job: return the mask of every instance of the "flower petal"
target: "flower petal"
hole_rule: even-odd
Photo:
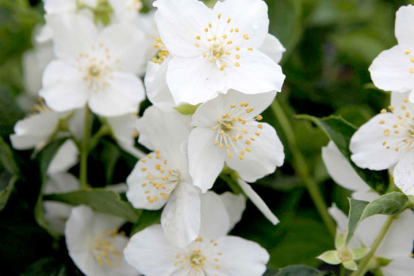
[[[259,51],[260,51],[269,57],[275,62],[278,63],[281,61],[283,54],[286,50],[278,39],[274,36],[270,34],[269,33],[266,37],[265,41],[259,49]]]
[[[242,216],[243,213],[246,207],[246,202],[245,198],[242,194],[236,195],[230,192],[226,192],[220,195],[220,196],[226,208],[230,221],[230,230],[233,229],[236,224],[241,220]]]
[[[256,140],[251,143],[248,148],[251,152],[247,151],[243,156],[243,160],[236,156],[230,158],[226,157],[226,162],[228,166],[238,172],[242,179],[249,182],[255,182],[256,180],[274,172],[276,168],[282,166],[285,158],[283,145],[278,137],[274,128],[266,123],[262,123],[262,129],[257,128],[258,123],[252,123],[252,126],[244,126],[252,135],[256,137]],[[253,135],[254,132],[260,133],[260,136]]]
[[[48,24],[48,25],[53,31],[53,38],[55,50],[55,54],[60,58],[65,57],[76,57],[82,52],[90,50],[98,35],[98,31],[91,19],[81,15],[78,15],[66,13],[62,14],[45,16]]]
[[[193,58],[181,58],[175,57],[169,62],[167,72],[167,83],[176,104],[179,105],[183,103],[194,105],[207,101],[217,96],[218,91],[225,90],[226,85],[224,73],[220,71],[216,63],[210,62],[209,59],[201,55]]]
[[[389,264],[385,267],[381,267],[381,270],[384,275],[391,276],[400,276],[411,275],[414,269],[414,259],[407,256],[408,257],[403,257],[395,259]]]
[[[265,40],[268,34],[269,25],[268,10],[267,4],[263,1],[259,0],[228,0],[224,1],[218,1],[214,7],[213,22],[217,24],[220,21],[226,21],[229,17],[232,21],[227,24],[220,24],[217,33],[224,33],[224,28],[238,28],[242,35],[248,34],[249,40],[241,39],[239,45],[246,48],[251,47],[259,48]],[[223,18],[219,19],[217,14],[221,14]]]
[[[249,198],[253,203],[262,213],[271,223],[275,225],[278,224],[279,220],[277,218],[272,212],[263,200],[247,183],[240,179],[238,179],[238,183],[240,187],[241,187],[243,191]]]
[[[387,169],[397,162],[406,151],[404,148],[396,152],[396,148],[405,135],[403,132],[396,134],[394,132],[393,125],[399,125],[396,116],[390,113],[386,114],[378,114],[365,124],[359,128],[352,138],[350,144],[350,149],[352,153],[351,159],[358,166],[362,168],[367,168],[373,170],[380,170]],[[389,132],[389,136],[384,136],[388,134]],[[391,147],[388,150],[387,147]]]
[[[407,195],[414,195],[414,153],[412,152],[408,152],[410,153],[405,154],[397,164],[394,170],[393,174],[395,183],[397,187],[401,189],[401,191]]]
[[[181,271],[180,267],[172,265],[176,262],[176,255],[183,251],[171,245],[165,236],[160,225],[155,225],[147,228],[131,237],[130,241],[124,251],[125,258],[128,263],[136,268],[139,272],[148,276],[170,276]]]
[[[231,64],[226,68],[224,69],[226,77],[226,83],[228,87],[247,94],[256,94],[273,91],[281,91],[285,76],[282,71],[282,67],[258,50],[254,50],[252,51],[246,51],[240,54],[241,57],[239,63],[238,61],[239,66]]]
[[[130,113],[137,113],[140,102],[145,99],[145,90],[142,82],[135,74],[115,72],[117,73],[113,73],[113,79],[109,81],[110,86],[105,89],[101,89],[96,92],[90,92],[89,106],[93,112],[99,115],[108,117],[113,116],[118,116]]]
[[[13,148],[18,149],[30,149],[35,147],[39,145],[51,137],[58,125],[59,117],[58,112],[49,111],[44,113],[40,113],[24,119],[17,122],[14,128],[15,134],[10,135],[10,138]]]
[[[194,45],[196,42],[196,36],[204,34],[204,29],[210,23],[212,11],[203,3],[201,1],[189,0],[177,0],[173,1],[167,0],[158,0],[153,4],[158,8],[155,14],[155,18],[161,37],[169,52],[178,57],[193,57],[197,55],[201,55],[201,51]]]
[[[191,131],[188,142],[188,148],[189,166],[190,172],[194,185],[200,188],[203,193],[212,187],[216,179],[222,170],[224,165],[225,155],[225,150],[221,151],[214,143],[217,133],[211,129],[201,128],[196,128]]]
[[[43,88],[38,94],[45,99],[47,105],[51,108],[57,111],[66,111],[82,107],[86,104],[89,93],[82,76],[77,69],[77,68],[60,60],[53,61],[47,66],[43,75]]]
[[[119,64],[124,72],[133,73],[137,73],[147,62],[144,57],[145,51],[137,51],[137,49],[146,48],[149,42],[145,39],[144,33],[139,29],[127,24],[115,24],[107,27],[102,30],[98,37],[97,44],[103,43],[103,47],[110,49],[110,55],[119,60]]]
[[[175,246],[183,248],[193,241],[198,237],[200,229],[200,198],[198,190],[193,185],[183,182],[181,182],[174,191],[162,213],[161,222],[167,239]]]
[[[352,167],[348,160],[345,159],[345,158],[332,141],[330,141],[327,147],[322,147],[322,157],[325,165],[330,175],[335,182],[347,189],[354,191],[367,191],[371,189],[361,178],[355,171]]]
[[[208,192],[201,195],[201,223],[199,237],[208,240],[215,240],[221,237],[226,236],[230,229],[230,218],[223,201],[216,193],[212,192]]]
[[[405,54],[403,49],[399,46],[395,46],[388,50],[383,51],[373,62],[369,69],[371,73],[371,77],[375,85],[379,88],[388,91],[405,92],[410,91],[414,89],[414,81],[413,74],[409,72],[414,66],[412,62],[410,61],[410,57]]]
[[[65,172],[78,163],[79,159],[79,153],[78,149],[73,141],[69,139],[64,142],[64,143],[59,149],[56,153],[49,166],[47,173],[50,175],[62,172]]]
[[[398,41],[398,43],[401,47],[403,51],[407,50],[414,51],[413,43],[414,39],[414,30],[412,27],[414,23],[414,18],[413,20],[414,12],[414,8],[411,4],[407,6],[401,6],[399,10],[398,10],[396,14],[395,29],[395,35]]]
[[[223,254],[222,258],[220,258],[220,265],[219,269],[214,267],[209,269],[210,275],[216,275],[231,276],[235,275],[240,276],[262,276],[266,269],[266,265],[269,260],[269,255],[266,250],[256,243],[237,237],[227,236],[219,239],[217,242]]]

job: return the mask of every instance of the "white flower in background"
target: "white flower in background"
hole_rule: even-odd
[[[127,180],[128,189],[127,197],[134,207],[140,209],[157,210],[166,205],[162,213],[161,222],[167,237],[175,246],[184,247],[196,238],[199,232],[200,224],[200,201],[198,189],[193,185],[188,169],[188,159],[184,152],[189,133],[189,126],[182,121],[178,112],[164,112],[155,107],[150,107],[145,112],[143,117],[138,122],[137,128],[140,133],[139,140],[141,144],[154,151],[145,158],[140,159],[131,173]]]
[[[79,151],[75,143],[70,139],[68,139],[62,144],[58,150],[50,163],[47,173],[49,175],[53,175],[58,173],[65,172],[78,163],[79,159]]]
[[[118,229],[126,222],[121,218],[95,212],[89,207],[81,205],[73,209],[67,222],[65,230],[66,242],[70,256],[79,269],[87,276],[135,276],[140,275],[135,269],[127,264],[124,258],[123,251],[128,242],[128,238],[121,233],[118,233]]]
[[[406,210],[394,221],[381,244],[375,254],[375,262],[372,263],[373,267],[378,268],[384,276],[411,276],[414,269],[414,259],[410,257],[413,249],[414,233],[414,215],[412,210]],[[376,215],[362,221],[358,227],[350,243],[350,248],[358,248],[362,246],[371,247],[385,222],[388,216],[382,215]],[[337,223],[339,231],[343,232],[347,230],[348,222],[347,216],[335,206],[328,210]]]
[[[59,57],[47,66],[43,78],[43,88],[39,94],[45,99],[48,106],[57,111],[63,111],[83,107],[87,103],[93,112],[102,116],[117,116],[137,112],[139,103],[145,98],[142,81],[135,75],[144,62],[143,57],[144,53],[138,50],[146,43],[142,32],[128,25],[112,25],[99,32],[93,23],[87,18],[77,15],[63,15],[48,21],[55,33],[54,38],[55,53]]]
[[[217,3],[212,11],[201,2],[196,0],[158,0],[153,5],[158,8],[155,17],[162,41],[173,58],[168,64],[167,75],[167,82],[176,104],[188,103],[193,105],[204,102],[216,97],[218,93],[226,93],[231,88],[247,94],[254,94],[272,91],[280,91],[285,77],[279,65],[259,50],[262,45],[267,42],[269,22],[266,3],[261,0],[229,0]],[[270,42],[278,42],[275,37]],[[283,51],[283,46],[275,49]]]
[[[114,22],[130,23],[138,18],[138,16],[143,6],[143,4],[141,0],[108,0],[108,1],[112,8],[114,12]]]
[[[48,201],[44,201],[43,205],[45,213],[45,218],[48,223],[49,227],[56,233],[63,235],[66,221],[69,217],[73,206],[64,203]],[[49,178],[45,184],[43,191],[44,196],[45,195],[57,193],[64,193],[79,190],[80,186],[79,181],[72,175],[68,173],[64,172],[60,172],[49,176]]]
[[[378,88],[389,91],[399,92],[400,93],[409,92],[411,93],[406,97],[412,102],[414,102],[414,94],[411,92],[414,91],[414,33],[413,29],[414,19],[414,8],[413,5],[403,6],[396,12],[395,35],[399,44],[388,50],[383,51],[373,62],[370,68],[371,76],[374,83]]]
[[[194,181],[194,185],[198,186],[204,192],[211,188],[222,170],[225,163],[239,174],[242,179],[249,182],[253,182],[275,171],[276,167],[283,165],[284,157],[283,146],[278,137],[274,128],[268,124],[259,122],[263,118],[260,114],[271,104],[275,96],[276,92],[263,93],[258,95],[247,95],[233,90],[224,95],[220,95],[215,99],[205,103],[198,108],[192,118],[191,125],[195,127],[190,134],[188,146],[190,165],[190,173]]]
[[[348,161],[342,154],[336,146],[331,140],[327,146],[322,148],[322,157],[325,165],[329,174],[336,183],[345,188],[354,192],[352,196],[354,198],[360,199],[362,195],[371,194],[375,197],[379,195],[374,191],[371,188],[356,172]]]
[[[219,196],[211,192],[202,195],[201,215],[201,229],[198,238],[185,248],[177,248],[170,244],[163,234],[162,228],[158,225],[149,227],[133,236],[130,241],[124,252],[127,262],[133,266],[139,271],[147,276],[163,276],[180,275],[184,276],[201,275],[211,276],[220,275],[255,276],[263,275],[266,269],[266,265],[269,259],[268,253],[256,243],[248,241],[238,237],[226,236],[231,229],[229,217],[233,215],[226,212],[225,206]]]
[[[382,170],[387,169],[396,164],[393,174],[395,183],[406,195],[414,195],[414,151],[411,150],[414,140],[414,104],[408,101],[408,93],[400,93],[392,92],[391,105],[389,108],[392,112],[388,112],[384,109],[358,130],[351,139],[350,148],[352,154],[351,158],[358,167],[374,170]]]

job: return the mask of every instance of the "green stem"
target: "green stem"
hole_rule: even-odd
[[[287,140],[289,148],[293,156],[293,166],[296,172],[301,178],[305,184],[308,191],[316,207],[318,212],[322,219],[328,231],[334,239],[336,233],[336,227],[334,222],[328,212],[328,209],[323,197],[316,183],[310,175],[308,165],[302,153],[298,148],[295,134],[291,124],[282,107],[276,98],[271,106],[272,110],[276,116],[279,122]]]
[[[220,178],[221,178],[227,183],[234,193],[235,194],[242,194],[243,192],[237,183],[229,175],[225,174],[221,173],[223,174],[220,174]]]
[[[104,136],[111,134],[111,130],[109,126],[107,124],[103,124],[96,134],[91,138],[89,145],[89,150],[90,150],[94,149],[97,145],[100,139]]]
[[[342,265],[340,265],[340,276],[346,276],[346,270],[344,266]]]
[[[84,131],[83,140],[81,145],[80,162],[80,179],[81,189],[86,189],[87,187],[87,161],[89,149],[89,119],[90,112],[89,107],[86,107],[85,116],[84,127]]]
[[[378,235],[374,241],[374,242],[369,253],[364,257],[358,265],[358,270],[352,273],[351,276],[362,276],[366,273],[367,267],[371,260],[373,258],[376,251],[380,245],[387,233],[393,222],[396,217],[394,216],[389,216],[387,219]]]

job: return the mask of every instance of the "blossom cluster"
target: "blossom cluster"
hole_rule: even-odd
[[[44,0],[46,24],[39,29],[35,38],[35,49],[25,55],[25,74],[28,93],[18,100],[24,107],[41,97],[31,110],[31,116],[18,122],[10,138],[14,149],[35,149],[35,154],[52,141],[64,137],[69,138],[60,147],[48,169],[48,181],[43,190],[44,195],[89,189],[81,169],[86,166],[85,157],[92,146],[89,137],[92,115],[100,121],[101,127],[96,135],[111,135],[122,149],[139,159],[124,185],[111,185],[106,188],[125,195],[135,209],[162,210],[160,225],[153,225],[129,237],[119,229],[126,223],[123,218],[97,212],[85,204],[76,207],[54,202],[45,202],[43,206],[50,229],[65,236],[69,254],[80,270],[87,275],[145,275],[149,276],[192,275],[263,275],[269,256],[265,249],[253,242],[227,235],[242,216],[247,198],[229,192],[219,195],[211,190],[220,174],[226,174],[274,225],[279,221],[249,184],[275,171],[284,161],[284,148],[273,127],[262,121],[262,113],[281,90],[285,77],[279,64],[285,49],[276,37],[268,33],[269,25],[267,4],[261,0],[227,0],[216,4],[213,9],[196,0],[156,0],[148,13],[141,13],[143,3],[139,0]],[[152,104],[139,119],[139,106],[147,97]],[[79,162],[81,167],[80,180],[67,171]],[[139,144],[150,151],[138,149],[135,144],[137,136]]]

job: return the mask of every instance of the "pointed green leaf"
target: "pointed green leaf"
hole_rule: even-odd
[[[362,258],[367,254],[369,253],[370,249],[371,248],[360,248],[356,249],[351,249],[351,253],[352,252],[354,256],[354,260],[358,260]]]
[[[348,228],[348,232],[347,243],[349,243],[353,236],[360,222],[369,217],[377,214],[388,215],[397,215],[404,211],[407,206],[408,201],[409,201],[407,196],[401,193],[393,192],[382,196],[376,199],[370,203],[354,199],[349,199],[350,203],[350,207]]]
[[[341,261],[338,256],[338,254],[336,250],[330,250],[317,257],[319,259],[329,264],[336,265],[341,263]]]
[[[136,211],[130,203],[121,199],[120,195],[116,192],[105,189],[92,189],[90,190],[86,190],[70,192],[69,193],[53,194],[44,196],[44,200],[49,200],[61,202],[66,203],[72,205],[79,205],[83,204],[92,207],[95,211],[120,217],[130,222],[134,222],[134,223],[138,221],[138,216]]]
[[[17,178],[16,176],[12,176],[12,177],[6,172],[5,172],[0,175],[0,211],[3,210],[7,203],[10,195],[14,187],[16,180],[17,182]]]
[[[356,166],[350,159],[351,153],[349,149],[350,141],[357,128],[345,120],[341,117],[336,116],[332,116],[324,118],[319,118],[307,115],[298,115],[297,118],[302,119],[310,120],[323,130],[326,134],[335,144],[339,150],[342,154],[348,161],[361,178],[370,186],[381,194],[384,194],[387,188],[385,184],[389,182],[388,177],[388,173],[386,170],[380,171],[373,171],[366,169],[362,169]]]
[[[355,261],[347,261],[349,262],[344,262],[343,265],[346,269],[351,270],[357,270],[357,265]]]
[[[335,247],[336,249],[340,249],[344,244],[345,240],[344,241],[344,236],[342,235],[340,231],[337,231],[335,239]]]

